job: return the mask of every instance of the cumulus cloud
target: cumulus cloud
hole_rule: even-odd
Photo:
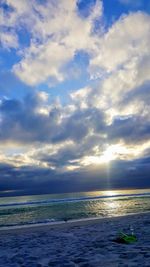
[[[73,59],[76,51],[81,50],[92,51],[94,48],[94,38],[92,35],[92,30],[94,26],[94,22],[97,17],[101,17],[102,13],[102,2],[98,0],[95,5],[91,9],[89,16],[86,19],[79,14],[76,1],[65,1],[67,0],[59,1],[46,1],[42,4],[35,0],[30,1],[28,0],[23,3],[16,1],[5,1],[9,8],[7,11],[3,10],[3,15],[1,19],[1,26],[7,28],[11,27],[13,31],[19,32],[21,26],[26,28],[28,32],[31,36],[30,40],[30,44],[25,50],[21,51],[22,56],[22,60],[13,67],[14,73],[23,81],[28,84],[33,86],[48,80],[51,78],[61,81],[64,79],[64,76],[62,68],[68,61]]]
[[[97,49],[97,53],[95,53],[95,58],[92,58],[90,64],[93,68],[97,66],[105,69],[109,72],[114,71],[121,67],[123,64],[123,66],[127,63],[132,59],[138,57],[139,59],[144,56],[149,55],[149,51],[150,29],[150,16],[141,12],[133,13],[123,16],[118,20],[112,26],[100,40]]]
[[[140,141],[141,142],[149,140],[150,136],[150,121],[148,117],[142,116],[133,116],[126,118],[121,118],[115,119],[113,123],[109,126],[109,130],[108,133],[110,140],[112,140],[117,139],[115,140],[121,139],[125,141],[128,143],[136,144]]]
[[[150,146],[149,142],[150,123],[148,114],[143,113],[129,116],[115,116],[110,124],[107,121],[107,117],[104,111],[91,105],[80,107],[75,102],[71,102],[73,107],[49,104],[48,99],[48,95],[41,91],[40,93],[27,95],[22,101],[13,99],[3,99],[0,104],[1,117],[0,128],[0,138],[6,146],[12,143],[21,146],[25,144],[30,147],[30,152],[18,153],[12,153],[12,155],[7,156],[7,161],[16,166],[34,165],[35,166],[47,167],[58,170],[69,170],[92,164],[90,163],[102,164],[107,157],[111,155],[111,159],[116,158],[129,158],[133,159],[143,155],[144,151]],[[78,93],[81,97],[91,98],[89,89],[84,96],[82,88]],[[74,101],[77,93],[72,95]],[[114,150],[111,149],[111,144],[114,144]],[[139,91],[139,93],[140,102],[141,100]],[[4,163],[6,158],[3,158]]]
[[[74,109],[70,110],[70,114],[66,114],[66,108],[68,111],[68,107],[54,106],[50,106],[47,102],[48,98],[47,94],[43,92],[40,92],[35,94],[30,94],[25,97],[23,101],[12,99],[3,99],[0,104],[1,118],[1,129],[0,136],[1,140],[16,140],[16,142],[61,142],[67,140],[75,140],[82,139],[89,134],[90,131],[103,131],[104,125],[104,116],[103,112],[95,108],[91,108],[81,109],[77,110],[74,106]]]
[[[17,48],[18,46],[18,39],[17,35],[13,32],[7,32],[3,31],[1,32],[0,43],[3,48],[9,49],[12,48]]]
[[[149,85],[149,67],[150,61],[149,54],[150,28],[150,15],[140,12],[131,13],[122,17],[117,21],[110,28],[99,41],[99,48],[95,54],[95,58],[90,60],[90,72],[99,72],[101,77],[102,72],[105,74],[96,90],[93,90],[92,98],[95,106],[104,109],[107,116],[109,125],[117,116],[140,116],[144,108],[146,114],[149,108],[146,100],[146,103],[141,100],[138,92],[140,87],[147,83],[147,89]],[[137,91],[138,98],[133,99],[133,95],[135,96]],[[143,94],[148,96],[148,91]],[[133,101],[130,101],[130,95]],[[148,123],[147,117],[145,122]]]
[[[53,132],[55,132],[55,126],[57,125],[58,115],[56,110],[50,112],[46,104],[46,96],[44,92],[42,93],[30,94],[25,97],[23,101],[11,99],[3,99],[0,106],[1,114],[1,132],[0,136],[1,140],[7,139],[10,140],[15,140],[18,142],[32,142],[48,140]]]

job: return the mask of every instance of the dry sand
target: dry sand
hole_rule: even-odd
[[[72,222],[73,223],[68,222],[63,224],[53,225],[49,225],[34,227],[30,227],[22,229],[0,230],[0,267],[44,267],[48,266],[55,267],[119,267],[135,266],[140,267],[150,267],[150,213],[143,214],[133,215],[95,220]],[[128,233],[131,224],[134,228],[135,234],[137,235],[138,241],[133,244],[119,244],[114,242],[113,239],[116,238],[118,231],[122,230]]]

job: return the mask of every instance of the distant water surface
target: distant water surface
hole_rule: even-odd
[[[47,223],[51,222],[85,218],[100,217],[110,217],[129,214],[132,213],[137,213],[146,212],[150,211],[150,189],[140,189],[136,190],[123,190],[101,191],[87,192],[77,193],[57,194],[24,196],[10,197],[4,197],[0,198],[0,227],[7,226],[20,225],[24,225],[38,223]]]

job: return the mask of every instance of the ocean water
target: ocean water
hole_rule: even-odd
[[[0,227],[34,224],[44,223],[53,223],[59,221],[65,221],[77,219],[82,219],[100,217],[98,218],[106,217],[110,217],[129,214],[133,213],[150,212],[150,189],[140,190],[123,190],[101,191],[87,192],[81,193],[36,195],[28,196],[6,197],[0,197]]]

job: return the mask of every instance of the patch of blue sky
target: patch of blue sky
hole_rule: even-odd
[[[62,104],[67,104],[69,100],[69,94],[72,92],[82,88],[88,85],[89,87],[88,76],[89,75],[83,75],[82,78],[78,79],[72,79],[64,80],[63,82],[55,84],[55,85],[50,87],[45,83],[38,86],[37,89],[40,91],[44,91],[48,93],[50,95],[51,99],[55,100],[58,96],[60,99]]]
[[[37,3],[42,5],[46,5],[44,4],[48,3],[46,2],[50,0],[36,0]]]
[[[104,23],[106,30],[116,21],[123,15],[128,14],[131,12],[144,11],[142,12],[150,13],[150,1],[146,0],[131,0],[127,2],[129,3],[123,3],[123,0],[103,0],[103,13],[104,11],[103,17]],[[97,0],[79,0],[77,4],[79,14],[81,15],[79,16],[85,17],[85,18],[89,16],[92,8],[95,5],[96,1]],[[98,33],[100,27],[101,21],[99,21],[98,18],[95,22],[94,32]]]
[[[76,51],[76,52],[73,59],[72,63],[77,63],[75,64],[79,65],[80,68],[85,68],[89,63],[89,56],[87,52],[83,50],[80,50]]]
[[[78,0],[77,4],[78,14],[79,12],[80,16],[85,17],[85,18],[89,16],[91,12],[91,8],[95,5],[96,1],[97,0]]]
[[[23,27],[21,27],[20,29],[19,27],[18,33],[17,31],[19,41],[19,45],[21,49],[27,47],[31,46],[30,45],[31,38],[31,34]]]
[[[73,60],[68,63],[64,68],[63,66],[63,72],[67,73],[67,75],[63,82],[59,83],[51,83],[51,79],[49,84],[45,83],[42,84],[38,86],[38,90],[43,91],[43,90],[50,94],[53,98],[55,98],[59,96],[62,102],[62,103],[66,103],[68,101],[68,97],[69,93],[75,91],[88,85],[89,85],[89,81],[91,83],[88,71],[89,57],[89,56],[86,52],[79,50],[81,51],[77,51],[75,55]],[[51,86],[49,85],[52,84]]]
[[[15,48],[10,48],[0,47],[0,69],[3,70],[4,73],[7,72],[11,71],[13,66],[18,63],[21,59],[21,54],[17,52],[22,48],[23,48],[28,45],[29,45],[29,36],[25,31],[24,29],[23,29],[18,32],[19,46],[19,50]],[[6,33],[10,31],[9,30],[11,29],[7,28],[5,30]],[[6,5],[5,10],[7,6],[8,5]]]
[[[5,12],[9,12],[8,13],[13,11],[13,8],[11,7],[12,6],[3,1],[0,1],[0,8],[4,10]]]
[[[26,95],[27,94],[33,91],[33,89],[22,82],[10,71],[1,71],[0,74],[0,97],[2,98],[4,96],[8,98],[15,98],[20,99]]]
[[[103,8],[105,24],[106,29],[107,29],[116,21],[123,15],[128,14],[131,12],[144,11],[142,12],[150,13],[150,1],[145,0],[141,0],[139,4],[135,3],[138,1],[134,0],[129,2],[131,3],[126,4],[122,3],[124,2],[120,0],[103,0]]]
[[[12,48],[13,49],[6,49],[0,48],[0,68],[4,70],[2,71],[6,71],[7,69],[7,71],[12,69],[12,66],[20,61],[21,56],[17,53],[16,49]]]

